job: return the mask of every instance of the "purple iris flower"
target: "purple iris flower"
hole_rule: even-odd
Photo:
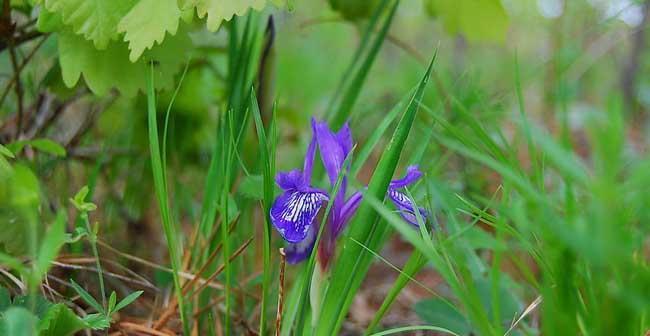
[[[337,194],[332,197],[326,191],[311,186],[311,175],[317,146],[331,186],[335,185],[343,169],[343,165],[353,146],[353,142],[348,122],[336,133],[329,129],[326,123],[311,119],[313,135],[306,154],[303,170],[294,170],[277,174],[276,182],[284,192],[276,199],[270,210],[270,215],[272,223],[288,244],[285,250],[288,263],[297,263],[307,258],[312,252],[318,231],[318,224],[315,220],[320,209],[326,201],[333,201],[319,248],[319,260],[322,268],[326,268],[334,252],[336,240],[356,211],[362,199],[361,193],[357,191],[347,198],[347,179],[343,177]],[[423,175],[416,166],[409,166],[405,177],[391,182],[387,194],[405,220],[417,226],[417,222],[413,203],[400,189],[415,182]],[[421,216],[426,217],[425,209],[419,208]]]

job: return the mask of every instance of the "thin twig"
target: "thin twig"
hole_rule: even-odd
[[[47,39],[49,35],[44,35],[44,36],[23,60],[18,67],[19,71],[17,72],[15,71],[7,84],[0,98],[0,106],[2,106],[10,90],[13,85],[17,80],[19,72],[26,66],[28,62],[32,59],[36,52],[43,44]]]
[[[139,286],[155,290],[158,289],[155,287],[151,287],[151,285],[146,282],[143,282],[139,280],[130,278],[123,275],[105,271],[101,272],[107,276],[109,276],[127,282],[139,285]],[[90,267],[73,264],[69,264],[56,261],[52,261],[51,263],[56,266],[64,268],[80,270],[85,270],[98,273],[98,269],[94,267]]]
[[[279,249],[281,263],[280,264],[279,286],[278,295],[278,303],[276,317],[276,330],[275,335],[279,336],[281,331],[282,317],[284,298],[284,279],[285,275],[286,255],[284,251],[284,247]]]
[[[510,327],[504,334],[504,336],[507,336],[520,322],[524,318],[534,310],[542,301],[542,296],[540,295],[533,301],[531,303],[522,313],[517,319],[512,322]]]
[[[174,334],[171,334],[148,327],[138,324],[130,322],[121,322],[120,321],[119,326],[125,329],[138,332],[148,334],[146,335],[163,336],[171,336]]]
[[[177,300],[174,299],[170,302],[168,307],[163,313],[153,326],[155,329],[159,329],[164,326],[175,312],[177,307]],[[232,262],[237,256],[243,252],[248,245],[252,242],[253,238],[249,238],[247,241],[230,256],[229,261]],[[225,264],[222,264],[211,276],[206,279],[208,283],[215,279],[225,268]],[[190,294],[190,299],[196,295],[201,292],[207,287],[206,284],[201,284],[199,288]]]
[[[166,267],[152,262],[129,254],[120,251],[114,248],[108,244],[98,239],[97,243],[104,248],[127,259],[149,267],[170,273],[175,272],[170,268]],[[206,284],[210,287],[214,289],[222,290],[223,286],[217,282],[210,282],[196,275],[186,272],[178,272],[179,276],[188,280],[190,280],[198,277],[199,278],[198,282],[203,285]]]

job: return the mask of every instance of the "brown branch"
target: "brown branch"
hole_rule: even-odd
[[[278,303],[276,317],[276,330],[275,335],[279,336],[281,331],[282,318],[284,295],[284,281],[285,275],[286,255],[284,251],[284,248],[280,248],[279,250],[281,262],[280,265],[279,286],[278,295]]]
[[[32,59],[36,52],[43,44],[49,35],[45,35],[43,39],[34,47],[17,68],[18,72],[14,68],[14,73],[4,90],[0,98],[0,106],[2,106],[10,90],[13,85],[18,79],[19,74],[31,59]]]
[[[158,329],[162,328],[169,320],[175,312],[178,305],[178,301],[174,298],[170,303],[168,307],[154,324],[153,328]],[[201,284],[198,289],[192,292],[189,296],[192,297],[201,292],[207,287],[206,284],[212,282],[225,268],[225,264],[222,264],[215,272],[206,279],[207,282],[205,284]],[[243,252],[248,245],[252,242],[253,238],[249,238],[246,242],[235,251],[229,258],[229,262],[232,262],[237,256]]]
[[[38,31],[30,31],[23,34],[17,36],[13,38],[13,42],[15,47],[16,47],[22,44],[30,41],[39,37],[48,35],[46,33],[42,33]],[[4,41],[0,41],[0,52],[1,52],[8,48],[8,44]]]

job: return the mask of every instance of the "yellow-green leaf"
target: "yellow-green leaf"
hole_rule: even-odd
[[[508,17],[502,5],[500,0],[426,0],[427,12],[431,14],[435,14],[442,22],[446,30],[453,34],[462,34],[470,41],[486,41],[499,42],[504,41],[508,26]]]
[[[114,41],[108,44],[105,50],[98,50],[87,40],[71,32],[63,32],[59,34],[59,60],[64,83],[69,87],[73,87],[82,75],[89,88],[97,95],[104,95],[112,88],[117,88],[124,96],[133,96],[140,90],[144,90],[148,62],[153,61],[157,64],[156,81],[159,87],[170,88],[173,83],[173,77],[186,61],[186,51],[191,48],[191,41],[186,31],[180,30],[176,35],[167,37],[164,42],[143,53],[142,57],[136,62],[129,61],[129,51],[127,43],[120,41]]]
[[[224,20],[228,21],[235,15],[240,16],[245,15],[249,9],[262,10],[269,1],[265,0],[185,0],[181,2],[183,7],[184,8],[190,7],[195,7],[200,18],[207,16],[207,28],[212,31],[216,31]],[[283,0],[271,0],[274,4],[279,6],[283,4]]]
[[[124,40],[129,43],[130,55],[130,59],[133,63],[139,58],[146,49],[151,49],[155,43],[161,44],[164,39],[168,31],[172,36],[176,34],[178,27],[181,13],[176,0],[141,0],[138,4],[133,7],[123,19],[119,22],[118,31],[125,33]]]
[[[64,24],[71,26],[75,33],[81,35],[88,40],[92,40],[96,48],[103,49],[107,47],[109,42],[118,36],[117,25],[122,18],[131,8],[135,4],[135,0],[44,0],[46,9],[52,12],[60,14]]]

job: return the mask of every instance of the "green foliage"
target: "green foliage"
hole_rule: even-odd
[[[56,142],[50,139],[44,138],[36,138],[38,139],[24,140],[19,140],[8,144],[6,149],[10,150],[13,154],[17,154],[22,151],[25,146],[30,146],[34,149],[41,151],[41,152],[50,154],[55,156],[62,157],[66,157],[66,152],[65,148]]]
[[[177,0],[144,0],[138,2],[128,14],[121,19],[118,28],[119,32],[125,33],[124,40],[129,43],[130,55],[129,57],[131,62],[135,62],[142,54],[144,50],[151,49],[155,43],[161,44],[165,38],[165,34],[175,35],[178,29],[181,12],[177,5]]]
[[[189,332],[189,327],[184,306],[184,300],[178,273],[180,268],[180,255],[176,225],[172,216],[169,204],[168,188],[166,180],[166,167],[161,158],[161,150],[165,150],[160,146],[156,116],[156,108],[154,82],[154,69],[152,64],[149,68],[149,74],[147,77],[147,116],[149,133],[149,145],[151,156],[151,164],[157,201],[161,215],[163,228],[171,261],[173,272],[173,278],[174,288],[185,333]]]
[[[39,320],[28,310],[21,307],[11,307],[4,312],[0,321],[0,331],[3,331],[6,335],[25,336],[32,336],[36,334],[36,326]]]
[[[243,196],[249,198],[253,200],[262,200],[264,197],[264,188],[262,188],[263,184],[263,176],[259,175],[251,175],[244,177],[239,187],[238,192]]]
[[[53,224],[48,229],[45,234],[41,244],[39,248],[37,258],[35,264],[35,272],[34,276],[39,283],[47,273],[50,267],[52,261],[54,261],[58,255],[61,248],[66,241],[65,229],[66,221],[66,217],[65,212],[60,211],[57,216]]]
[[[87,323],[81,319],[69,308],[61,303],[50,305],[45,314],[41,319],[39,323],[39,336],[63,336],[72,335],[88,327]]]
[[[113,42],[108,45],[105,50],[99,50],[86,40],[79,36],[71,33],[61,33],[58,40],[61,69],[64,82],[69,87],[76,85],[82,73],[88,87],[98,95],[104,95],[113,87],[117,88],[123,94],[127,96],[133,96],[139,91],[144,92],[148,61],[155,61],[157,65],[156,78],[158,85],[163,88],[170,88],[173,84],[173,76],[186,61],[185,55],[191,44],[189,37],[186,32],[179,32],[175,35],[167,38],[165,43],[154,47],[145,53],[143,57],[134,63],[130,61],[128,56],[129,52],[127,44],[123,42]]]
[[[0,145],[0,155],[4,156],[8,158],[15,158],[13,152],[6,147],[1,144]]]
[[[207,17],[207,29],[211,31],[216,31],[224,20],[229,20],[235,15],[241,16],[245,15],[248,10],[252,8],[258,10],[262,10],[269,0],[227,0],[223,1],[219,0],[181,0],[183,10],[184,9],[188,9],[195,8],[199,18]],[[270,0],[275,4],[279,6],[286,0]]]
[[[41,195],[40,186],[37,178],[30,168],[20,163],[12,166],[8,166],[6,171],[0,175],[0,251],[8,252],[13,255],[20,255],[29,252],[30,240],[30,234],[38,235],[42,231],[42,227],[38,226],[41,201]]]
[[[299,1],[278,16],[258,13],[270,3],[284,5],[281,0],[13,0],[3,68],[5,89],[0,114],[0,200],[0,280],[24,294],[11,298],[10,291],[0,287],[0,335],[67,335],[84,329],[107,330],[119,312],[143,294],[134,290],[123,299],[105,287],[97,236],[120,256],[143,265],[133,271],[154,277],[159,288],[173,286],[179,312],[166,327],[178,333],[221,334],[273,334],[276,315],[282,317],[281,335],[344,334],[385,335],[411,332],[462,335],[644,335],[650,326],[650,270],[648,260],[650,165],[645,115],[650,107],[647,51],[631,42],[611,49],[610,38],[643,31],[609,16],[592,1],[564,1],[562,16],[551,19],[532,1],[456,0],[399,1],[395,0]],[[317,269],[314,252],[306,265],[285,265],[281,286],[278,249],[285,244],[275,232],[268,213],[279,191],[274,182],[275,171],[298,167],[309,132],[308,117],[326,118],[334,129],[349,121],[359,150],[346,161],[348,189],[365,193],[363,205],[339,238],[329,270]],[[69,273],[71,285],[48,282],[57,293],[80,297],[88,311],[83,318],[74,314],[63,297],[52,303],[37,295],[52,263],[61,252],[93,257],[99,281],[88,280],[87,267]],[[419,231],[386,204],[385,186],[406,164],[419,164],[425,176],[405,194],[428,210],[427,223],[419,216]],[[419,286],[413,311],[428,325],[408,325],[390,308],[407,286]],[[422,52],[439,43],[440,61],[430,76],[435,85],[424,88],[428,75],[413,89],[425,61]],[[365,282],[366,272],[381,261],[390,265],[398,279],[392,283]],[[632,98],[618,99],[620,75],[639,76]],[[351,309],[359,298],[382,304],[371,315]],[[319,188],[327,181],[318,163],[312,181]],[[69,209],[76,213],[75,230],[65,233]],[[182,288],[179,277],[211,278]],[[521,77],[518,58],[512,70],[511,45],[521,54]],[[330,204],[318,219],[323,233]],[[617,68],[627,60],[639,69]],[[426,282],[413,279],[422,268]],[[70,189],[86,184],[75,196]],[[86,239],[87,244],[64,245]],[[478,42],[504,42],[505,46]]]
[[[61,22],[69,26],[75,34],[80,35],[86,40],[92,41],[95,47],[102,50],[108,48],[109,42],[118,38],[117,26],[123,16],[127,14],[136,1],[132,0],[113,0],[109,1],[99,0],[41,0],[48,11],[61,15]]]
[[[157,63],[156,80],[158,88],[167,89],[172,88],[174,75],[187,60],[187,55],[194,48],[188,35],[189,29],[179,28],[181,17],[191,22],[191,17],[195,11],[201,18],[207,17],[207,27],[213,31],[219,28],[223,20],[230,20],[233,15],[244,15],[251,8],[260,10],[265,7],[267,0],[230,1],[202,0],[182,1],[170,0],[159,1],[147,0],[118,0],[114,1],[92,0],[42,0],[36,2],[42,5],[37,24],[39,31],[57,33],[61,72],[65,85],[74,88],[82,74],[88,87],[97,95],[106,95],[111,88],[115,88],[127,96],[133,96],[138,92],[145,92],[147,64],[152,61]],[[280,6],[283,1],[275,0],[275,4]]]
[[[96,210],[97,206],[93,203],[85,200],[89,192],[88,186],[84,186],[76,193],[74,197],[70,199],[70,201],[78,211],[83,212],[90,212]]]
[[[345,19],[350,20],[356,20],[370,17],[373,12],[377,7],[381,0],[328,0],[329,3],[332,9],[340,13]]]
[[[95,330],[102,330],[108,328],[112,320],[112,316],[119,311],[132,303],[142,295],[144,291],[135,291],[124,298],[119,302],[117,302],[117,296],[114,291],[111,293],[108,306],[106,308],[102,305],[88,292],[82,287],[71,279],[70,284],[76,293],[91,307],[97,311],[97,313],[89,314],[83,319],[87,329],[88,328]]]
[[[472,329],[466,318],[460,313],[449,306],[448,303],[439,299],[428,299],[417,303],[414,308],[420,318],[424,321],[450,330],[458,334],[463,335],[471,334]]]
[[[62,303],[52,304],[40,296],[16,296],[12,302],[7,289],[0,287],[0,331],[2,335],[55,336],[69,336],[89,327],[85,321],[80,318],[68,307]]]
[[[441,20],[446,30],[452,34],[461,34],[471,41],[493,41],[500,42],[504,41],[508,26],[508,17],[502,5],[500,0],[457,0],[453,1],[445,0],[424,0],[427,11],[430,15]]]

